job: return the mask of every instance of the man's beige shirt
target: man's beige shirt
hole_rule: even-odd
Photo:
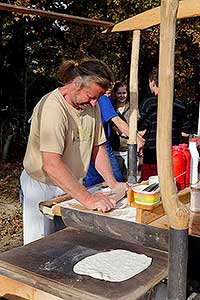
[[[53,184],[42,168],[42,158],[41,151],[55,153],[62,155],[63,161],[76,177],[79,180],[85,177],[88,169],[91,157],[92,151],[94,145],[99,145],[105,142],[105,137],[100,115],[99,106],[90,106],[82,112],[78,111],[69,104],[66,101],[58,89],[44,96],[34,109],[32,117],[30,133],[26,152],[24,160],[24,167],[26,171],[32,178],[45,183]]]

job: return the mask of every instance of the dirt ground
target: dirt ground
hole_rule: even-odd
[[[22,245],[22,214],[21,205],[19,199],[19,177],[22,170],[22,165],[19,163],[0,163],[0,253]]]

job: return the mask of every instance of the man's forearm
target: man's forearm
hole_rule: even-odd
[[[87,191],[86,188],[81,185],[76,178],[68,168],[62,161],[62,156],[55,153],[42,152],[43,164],[43,168],[51,179],[55,185],[59,187],[71,196],[71,197],[76,199],[85,206],[90,209],[96,209],[100,210],[104,212],[113,209],[116,205],[116,201],[112,199],[109,199],[108,195],[101,193],[92,194]]]
[[[83,204],[87,202],[87,200],[90,195],[90,193],[83,187],[72,173],[63,162],[61,156],[57,154],[53,153],[42,152],[43,162],[43,168],[44,170],[48,175],[56,186],[60,187],[60,188],[74,198],[78,200],[83,203]]]

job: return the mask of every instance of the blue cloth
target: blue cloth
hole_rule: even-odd
[[[108,141],[104,144],[109,158],[113,173],[114,176],[117,181],[122,182],[123,180],[122,172],[114,155],[111,147]],[[91,160],[89,167],[88,172],[85,179],[85,183],[86,187],[87,187],[100,183],[104,181],[103,177],[98,173],[94,166],[93,162]]]
[[[115,177],[117,181],[123,181],[123,177],[120,168],[111,148],[109,138],[110,140],[110,122],[114,117],[118,116],[118,115],[113,107],[111,102],[109,98],[105,95],[103,95],[98,101],[98,102],[100,109],[101,114],[101,118],[105,133],[107,141],[104,143],[109,158],[114,176]],[[100,183],[104,181],[102,177],[97,171],[94,166],[93,162],[90,162],[90,165],[85,180],[86,187]]]
[[[105,95],[103,95],[103,96],[99,98],[98,102],[101,114],[101,118],[105,133],[107,141],[108,140],[110,139],[110,122],[112,119],[113,118],[118,116],[118,115],[113,106],[109,98]]]

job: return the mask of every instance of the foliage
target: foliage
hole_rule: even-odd
[[[128,81],[129,75],[132,33],[128,32],[105,34],[101,33],[105,28],[72,23],[61,20],[56,20],[27,14],[23,15],[17,13],[3,12],[0,22],[1,33],[0,38],[0,74],[2,79],[0,84],[1,98],[1,109],[7,106],[10,111],[16,111],[24,116],[24,124],[26,124],[33,108],[43,94],[58,86],[56,75],[57,68],[61,60],[70,58],[77,59],[86,56],[92,56],[102,59],[110,65],[117,80]],[[200,39],[200,17],[183,20],[178,20],[177,26],[175,73],[175,89],[177,96],[184,99],[190,105],[190,112],[193,120],[197,120],[197,111],[200,90],[199,83],[199,78],[200,55],[199,51]],[[87,0],[65,0],[61,1],[53,0],[4,0],[5,3],[52,11],[113,22],[116,23],[156,6],[161,5],[159,0],[129,0],[103,0],[99,1]],[[140,78],[139,82],[140,100],[145,96],[148,72],[152,66],[158,63],[159,41],[159,27],[156,26],[148,30],[142,31],[139,74]],[[197,127],[194,121],[194,129]]]

